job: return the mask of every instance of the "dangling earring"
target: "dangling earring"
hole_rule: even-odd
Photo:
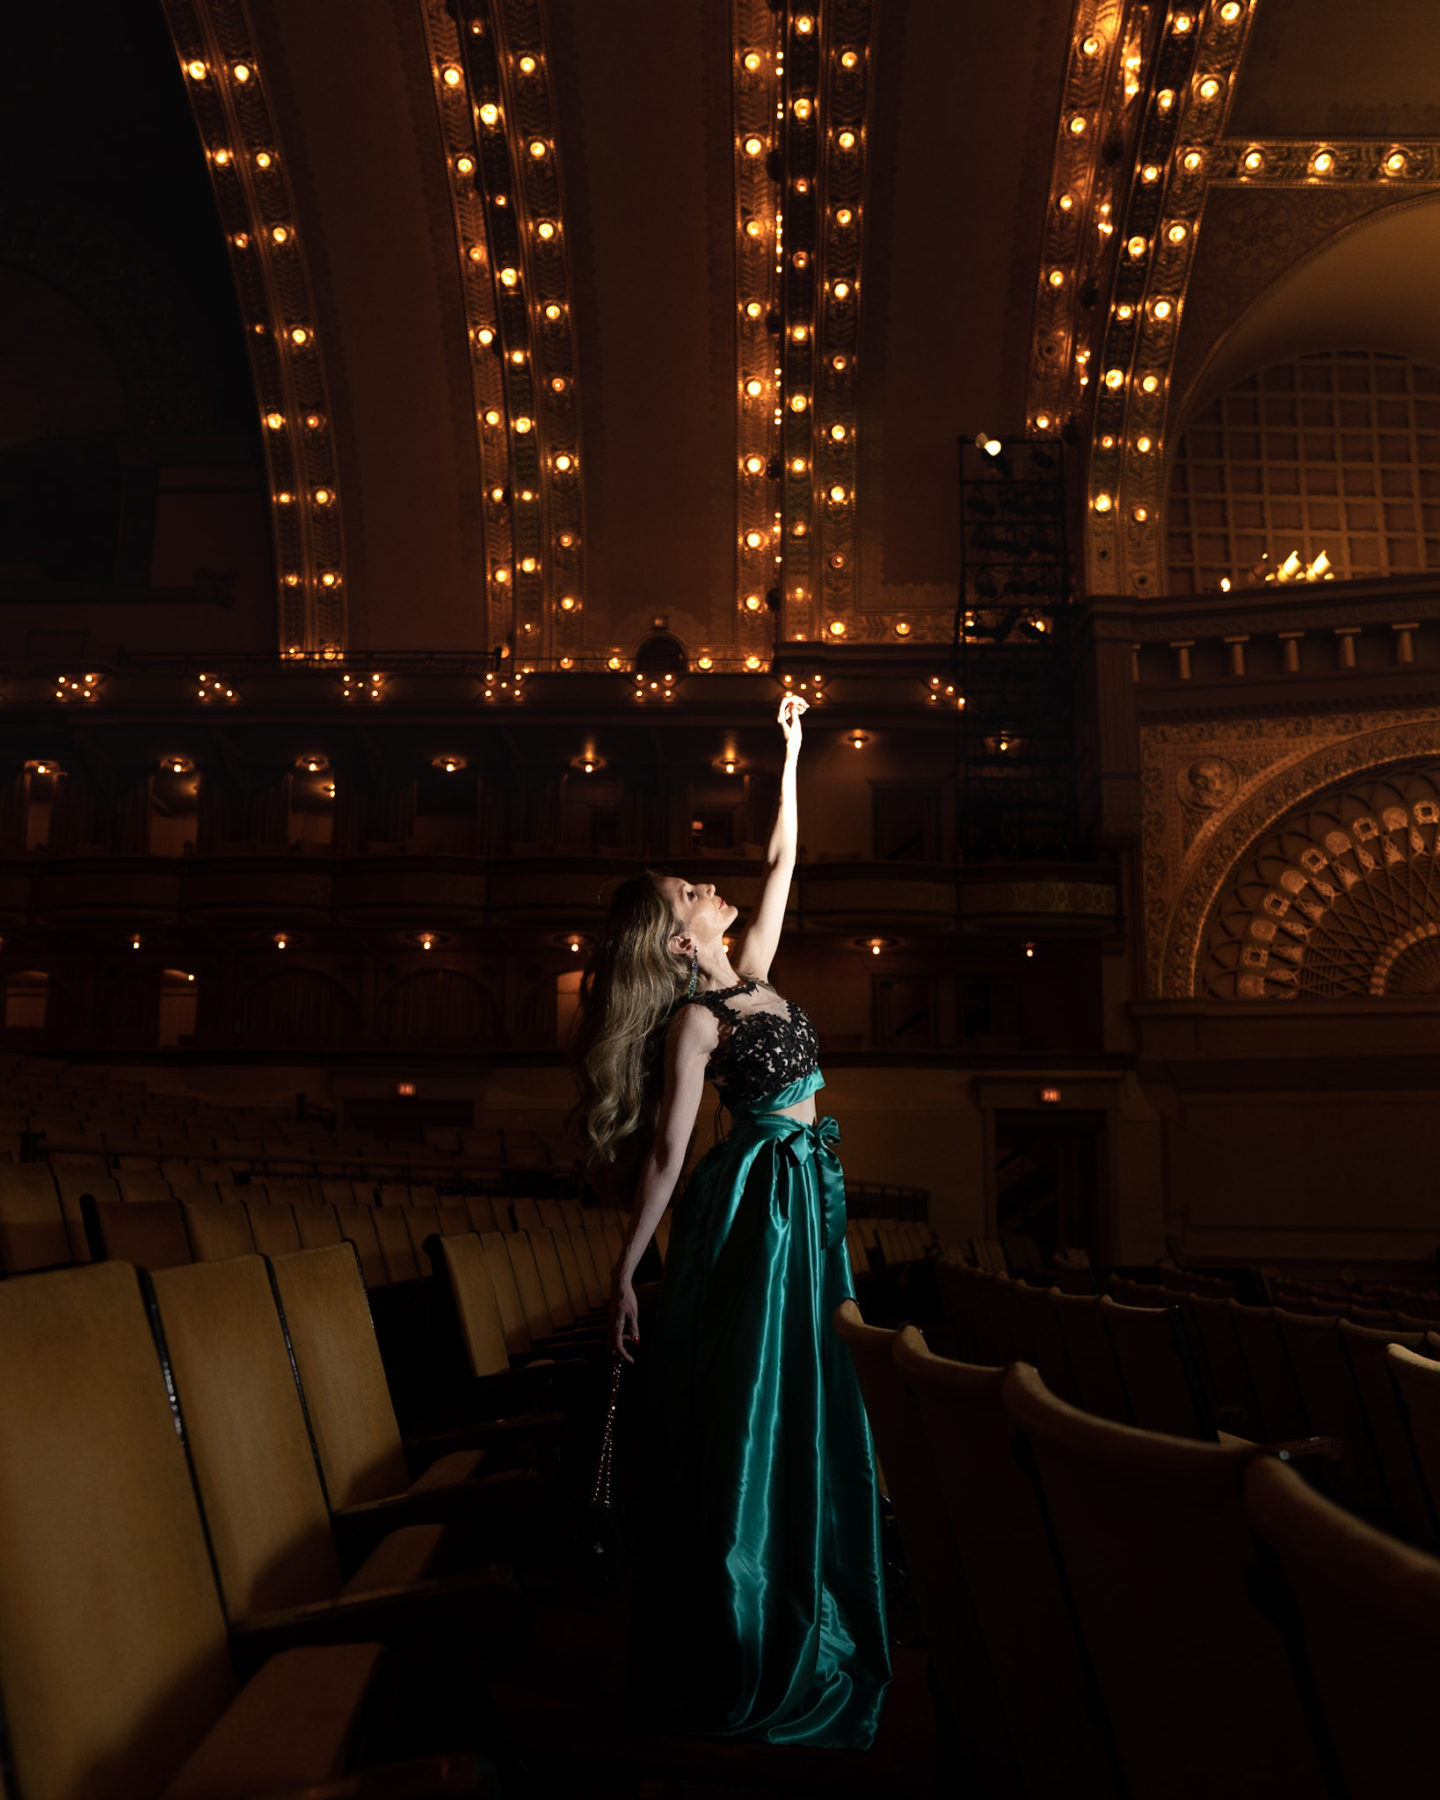
[[[687,998],[693,998],[698,988],[699,974],[698,951],[693,951],[690,963],[690,973]]]

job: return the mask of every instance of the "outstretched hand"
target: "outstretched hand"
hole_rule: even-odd
[[[612,1275],[609,1309],[609,1340],[611,1352],[632,1363],[634,1358],[626,1347],[626,1341],[638,1345],[639,1340],[637,1302],[632,1283],[624,1278],[621,1267],[617,1265]]]
[[[793,748],[798,750],[803,736],[801,717],[808,708],[808,703],[802,696],[787,693],[781,700],[777,716],[788,749]]]

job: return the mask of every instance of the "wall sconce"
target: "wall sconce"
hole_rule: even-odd
[[[193,772],[195,766],[193,760],[187,756],[181,755],[173,755],[162,758],[161,765],[162,770],[174,774],[180,774]]]
[[[717,771],[729,776],[733,776],[741,772],[744,766],[743,760],[738,756],[733,747],[727,746],[724,752],[713,761],[712,765]]]
[[[142,948],[143,943],[143,939],[140,934],[136,933],[131,935],[129,942],[132,951],[137,951]]]
[[[412,1081],[397,1081],[395,1090],[398,1097],[414,1097],[416,1093],[416,1084]]]
[[[858,751],[871,741],[870,735],[862,730],[856,729],[846,734],[846,740],[854,749]]]
[[[1061,1089],[1057,1086],[1048,1086],[1041,1088],[1038,1092],[1038,1100],[1040,1104],[1053,1106],[1061,1104],[1062,1096]]]
[[[588,746],[583,752],[571,759],[570,766],[585,775],[593,774],[606,766],[605,759]]]
[[[314,774],[322,772],[329,768],[329,758],[321,754],[313,754],[297,757],[295,764],[297,770]]]
[[[588,940],[584,935],[576,932],[564,934],[557,938],[556,942],[564,947],[573,955],[580,955],[586,947]]]
[[[425,952],[447,945],[452,941],[450,934],[429,930],[405,933],[405,941]]]
[[[287,934],[283,932],[279,932],[273,935],[272,941],[276,950],[283,951],[289,946],[289,938]]]
[[[1024,955],[1026,959],[1034,959],[1037,949],[1036,943],[1032,941],[1026,941],[1022,947]]]
[[[455,754],[438,754],[431,758],[433,767],[447,774],[451,774],[462,771],[468,766],[465,757]]]
[[[856,940],[856,947],[867,951],[874,956],[878,957],[885,950],[895,948],[898,940],[888,937],[875,936]]]

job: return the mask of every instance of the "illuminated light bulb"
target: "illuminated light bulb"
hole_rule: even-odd
[[[1178,221],[1169,227],[1166,234],[1170,243],[1178,245],[1183,242],[1188,234],[1186,225]]]
[[[469,176],[474,172],[475,166],[474,158],[467,154],[462,154],[456,158],[456,170],[463,176]]]
[[[483,124],[492,127],[498,122],[500,114],[498,106],[493,103],[484,103],[478,110],[478,116]]]
[[[757,378],[751,378],[745,384],[745,393],[753,398],[759,396],[763,391],[763,383]]]
[[[1111,509],[1112,501],[1110,494],[1102,492],[1096,495],[1093,503],[1095,512],[1106,513]]]
[[[1203,156],[1201,152],[1194,150],[1190,150],[1182,158],[1182,167],[1188,172],[1194,173],[1202,166]]]
[[[205,80],[208,71],[207,66],[203,60],[195,59],[186,63],[186,71],[192,80],[197,82]]]
[[[1165,299],[1158,299],[1152,309],[1154,317],[1159,320],[1166,320],[1171,316],[1173,309],[1172,303]]]
[[[809,119],[813,109],[811,101],[804,97],[798,97],[794,103],[795,116],[803,121]]]
[[[764,537],[762,533],[756,530],[752,530],[745,534],[744,542],[747,547],[753,550],[761,547],[764,541]]]
[[[518,271],[512,267],[504,267],[499,272],[499,277],[501,284],[507,287],[514,287],[518,280]]]
[[[1311,168],[1316,174],[1325,175],[1331,172],[1336,164],[1332,153],[1323,150],[1316,153],[1312,160]]]
[[[574,545],[577,541],[573,533],[567,531],[560,534],[557,541],[561,547],[569,548]]]
[[[702,655],[697,660],[697,668],[703,671],[710,671],[713,667],[713,659],[708,655]]]
[[[1156,392],[1160,384],[1158,377],[1153,374],[1147,374],[1141,381],[1142,390],[1149,395]]]
[[[895,623],[894,629],[897,636],[904,637],[910,635],[912,628],[908,622],[902,620]]]
[[[282,951],[287,948],[289,940],[287,934],[283,933],[274,933],[273,942],[275,948]]]
[[[316,413],[310,413],[305,416],[305,424],[308,429],[314,430],[319,429],[323,426],[324,422],[323,416]]]
[[[1115,444],[1115,439],[1113,435],[1107,434],[1100,439],[1101,447],[1105,449],[1112,449]]]
[[[747,71],[754,73],[761,68],[763,59],[759,53],[752,50],[743,57],[743,65]]]
[[[139,934],[132,934],[130,941],[130,948],[137,951],[142,948],[143,940]],[[49,772],[42,766],[38,772],[44,773]]]
[[[276,495],[277,504],[286,505],[293,503],[293,495],[288,491],[281,490]]]
[[[491,427],[498,427],[501,422],[501,415],[498,410],[492,408],[487,410],[482,414],[484,424]]]
[[[747,236],[754,240],[762,235],[763,226],[759,220],[752,218],[746,221],[744,229]]]
[[[268,428],[275,432],[283,428],[284,420],[283,415],[278,412],[270,412],[265,415],[265,422]]]
[[[1148,184],[1158,181],[1161,171],[1157,164],[1147,164],[1142,167],[1141,174],[1142,181]]]
[[[301,578],[297,572],[287,572],[284,577],[285,585],[292,587],[298,586]],[[299,654],[298,647],[295,653]]]
[[[848,298],[851,291],[850,284],[842,280],[835,283],[832,291],[836,299],[842,301]]]
[[[764,467],[764,459],[757,455],[751,455],[744,460],[744,467],[747,473],[754,475],[761,473]]]
[[[831,501],[838,504],[844,502],[848,497],[848,493],[844,485],[836,483],[829,490],[829,497]]]
[[[1124,371],[1118,368],[1112,368],[1106,372],[1104,379],[1106,386],[1113,390],[1122,386],[1125,378]]]
[[[530,156],[536,160],[542,159],[548,154],[548,145],[544,140],[538,138],[531,140],[528,147]]]
[[[762,138],[753,135],[746,138],[743,143],[743,147],[745,154],[751,157],[757,157],[761,155],[764,149],[764,142]]]
[[[313,496],[315,503],[320,506],[328,506],[333,502],[334,496],[332,491],[323,487],[316,490]]]
[[[838,637],[845,635],[846,629],[846,623],[842,620],[837,619],[829,622],[828,631],[831,636]]]
[[[803,475],[808,470],[808,462],[802,457],[796,457],[792,459],[790,466],[791,472],[796,475]]]
[[[463,84],[463,72],[458,66],[451,64],[445,66],[441,72],[441,78],[444,85],[451,89],[457,89]]]
[[[839,133],[837,137],[837,145],[841,150],[848,151],[854,148],[856,143],[856,134],[848,129]]]
[[[1248,172],[1256,172],[1264,166],[1265,156],[1259,148],[1251,148],[1242,159],[1242,165]]]
[[[1071,134],[1078,137],[1086,132],[1088,120],[1081,114],[1075,114],[1070,118],[1068,128]]]
[[[1405,172],[1407,164],[1405,153],[1398,151],[1394,151],[1385,158],[1384,165],[1385,171],[1391,175],[1398,175]]]
[[[809,335],[809,326],[802,322],[792,326],[790,336],[796,341],[804,341]]]
[[[745,658],[745,669],[752,671],[758,670],[761,666],[761,660],[759,656],[752,653]],[[733,765],[727,765],[727,773],[734,773]]]
[[[528,416],[522,415],[515,419],[514,428],[517,433],[523,435],[527,434],[533,429],[533,422]]]
[[[762,315],[765,308],[757,301],[752,300],[746,304],[744,311],[746,316],[752,320],[759,319]]]
[[[1136,450],[1143,454],[1147,454],[1153,449],[1153,440],[1148,436],[1142,436],[1136,439]]]
[[[509,361],[514,365],[520,365],[524,363],[526,359],[526,354],[523,349],[515,348],[509,354]]]
[[[261,170],[268,170],[273,164],[273,154],[267,151],[259,151],[255,157],[255,163]]]
[[[221,148],[213,151],[213,161],[219,166],[227,166],[230,161],[230,153],[228,149]]]
[[[539,222],[536,227],[537,235],[543,240],[548,241],[553,239],[556,233],[556,228],[553,222],[545,220]]]
[[[501,566],[494,569],[493,575],[495,582],[500,585],[504,585],[508,583],[510,575],[510,571],[507,567]]]
[[[1036,952],[1036,945],[1032,942],[1026,942],[1023,946],[1024,955],[1028,959],[1033,959]]]
[[[613,671],[619,671],[622,667],[622,659],[617,655],[611,655],[607,662],[607,667]]]
[[[1208,101],[1213,100],[1221,90],[1221,84],[1219,80],[1213,77],[1208,77],[1200,82],[1198,92],[1201,99]]]
[[[537,66],[536,59],[530,55],[520,57],[518,65],[520,72],[527,75],[534,73]]]
[[[1148,509],[1143,506],[1137,506],[1133,512],[1133,516],[1136,522],[1143,523],[1148,519]]]
[[[843,373],[848,368],[848,358],[843,354],[836,354],[831,360],[831,366],[837,372]]]
[[[1243,8],[1239,0],[1225,0],[1225,4],[1220,7],[1219,14],[1221,21],[1227,24],[1233,23],[1239,18]]]
[[[814,20],[809,14],[798,15],[795,21],[795,29],[799,35],[808,35],[814,30]]]
[[[1064,271],[1058,268],[1054,268],[1049,272],[1048,281],[1052,288],[1058,288],[1063,286],[1066,278]]]
[[[333,571],[328,571],[321,575],[321,585],[329,590],[339,585],[339,577]]]
[[[235,81],[243,85],[251,79],[253,71],[250,65],[242,62],[235,64],[232,71]]]
[[[419,939],[420,947],[427,952],[431,950],[436,940],[432,934],[428,933],[421,933]]]
[[[290,236],[289,230],[283,224],[273,227],[271,233],[272,241],[277,245],[282,245],[287,242]]]
[[[546,305],[544,309],[544,315],[547,320],[553,322],[557,321],[562,317],[563,309],[559,304],[553,302]]]
[[[1144,255],[1148,246],[1146,237],[1137,234],[1129,239],[1126,246],[1129,255],[1133,258],[1138,258]]]
[[[1035,425],[1039,431],[1044,432],[1049,430],[1052,422],[1049,415],[1043,414],[1036,416]]]
[[[299,347],[305,345],[309,340],[309,333],[306,328],[297,326],[291,329],[289,335],[292,343]]]
[[[559,666],[563,669],[569,670],[574,667],[573,657],[563,656],[559,660]]]
[[[1122,303],[1116,307],[1116,318],[1122,321],[1127,321],[1134,315],[1134,307],[1129,303]]]
[[[789,403],[790,410],[799,413],[805,411],[808,405],[808,397],[801,392],[791,396]]]
[[[576,601],[574,596],[566,595],[561,597],[558,603],[561,610],[567,612],[575,611],[576,605]]]
[[[471,246],[467,253],[470,261],[478,265],[483,263],[486,259],[486,251],[484,246],[478,244]]]
[[[802,270],[808,266],[809,262],[809,256],[807,252],[803,250],[799,250],[794,253],[791,259],[793,266]]]
[[[1162,89],[1157,93],[1156,102],[1158,109],[1162,111],[1167,111],[1173,106],[1175,98],[1174,90],[1168,89]]]
[[[527,556],[520,561],[520,570],[525,573],[534,573],[538,567],[537,560],[532,556]]]
[[[852,69],[858,65],[859,55],[853,50],[845,50],[840,57],[841,66],[847,69]]]
[[[554,465],[557,471],[564,473],[572,469],[575,461],[569,453],[561,453],[556,456]]]
[[[248,248],[250,240],[247,232],[241,232],[234,235],[231,241],[238,250]],[[264,325],[256,327],[259,331],[264,331]]]
[[[1057,200],[1057,205],[1060,210],[1064,212],[1068,212],[1072,210],[1074,206],[1074,196],[1067,192],[1060,195]]]
[[[494,330],[489,327],[480,327],[476,333],[476,341],[483,347],[488,347],[493,343],[495,335]]]
[[[1101,47],[1100,40],[1092,34],[1081,41],[1081,52],[1088,57],[1093,57],[1099,53]]]
[[[1173,28],[1177,34],[1184,34],[1190,32],[1194,24],[1194,18],[1188,14],[1182,13],[1176,15],[1173,21]]]

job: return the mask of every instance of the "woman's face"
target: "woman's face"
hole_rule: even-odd
[[[717,943],[738,916],[738,908],[724,900],[712,883],[691,883],[677,877],[667,877],[660,884],[684,933],[691,939],[697,949],[703,951]]]

